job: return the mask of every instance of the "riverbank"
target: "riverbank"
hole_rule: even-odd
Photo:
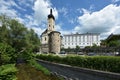
[[[18,69],[18,71],[16,75],[17,76],[17,80],[61,80],[57,78],[59,77],[57,77],[52,75],[46,75],[42,73],[42,72],[37,70],[33,67],[30,66],[30,65],[23,63],[24,64],[19,64],[16,66]]]

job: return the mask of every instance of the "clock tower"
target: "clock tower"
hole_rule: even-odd
[[[55,31],[55,19],[52,13],[52,9],[50,9],[50,14],[48,16],[48,31],[51,31],[49,32],[54,31]]]

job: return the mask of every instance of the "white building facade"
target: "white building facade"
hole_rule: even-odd
[[[75,34],[63,35],[62,44],[64,48],[76,48],[76,46],[80,46],[78,47],[83,48],[87,46],[93,46],[93,44],[97,44],[95,45],[100,46],[100,34],[98,33],[89,33],[81,34],[77,33]]]

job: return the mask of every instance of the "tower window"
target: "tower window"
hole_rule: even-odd
[[[45,40],[46,42],[46,38],[45,36]]]

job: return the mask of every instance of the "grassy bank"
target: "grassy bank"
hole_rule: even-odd
[[[59,80],[57,77],[50,75],[43,74],[43,72],[36,69],[28,64],[18,64],[17,67],[19,71],[18,71],[16,75],[18,79],[16,80]]]
[[[79,56],[70,56],[62,57],[50,55],[37,55],[36,58],[37,58],[48,61],[60,63],[66,64],[70,65],[75,66],[86,68],[100,70],[113,72],[120,73],[120,57],[112,56],[90,56],[92,57],[86,56],[83,57]]]
[[[33,59],[31,60],[29,60],[29,65],[33,67],[38,70],[42,71],[45,75],[50,75],[50,71],[46,68],[39,64]]]

